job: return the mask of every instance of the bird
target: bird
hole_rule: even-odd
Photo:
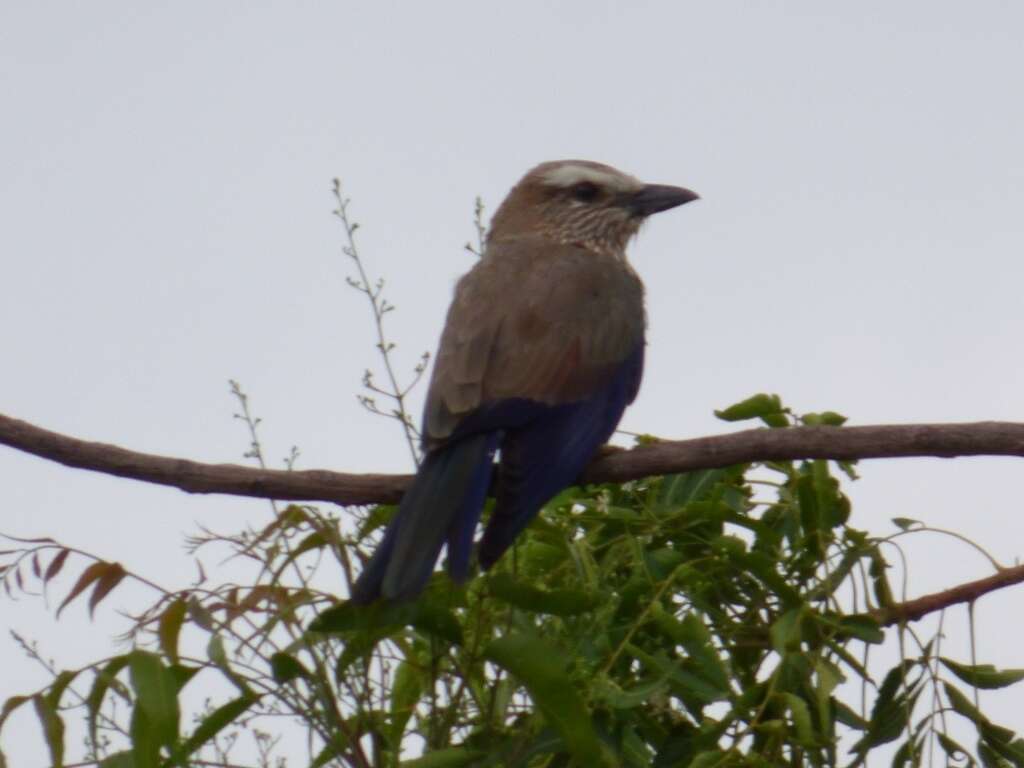
[[[510,191],[493,216],[479,261],[458,281],[441,336],[426,397],[421,432],[423,459],[383,536],[349,593],[353,604],[411,601],[424,590],[446,545],[448,574],[457,582],[465,582],[470,572],[475,534],[495,471],[495,504],[476,551],[481,570],[492,567],[548,500],[573,482],[615,430],[626,408],[638,395],[644,365],[646,318],[643,283],[626,259],[626,247],[647,217],[698,199],[688,188],[643,182],[606,164],[583,160],[545,162],[531,169]]]

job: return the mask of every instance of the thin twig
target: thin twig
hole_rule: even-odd
[[[375,345],[381,357],[388,381],[388,388],[381,388],[374,383],[372,370],[364,372],[363,385],[368,391],[388,397],[394,404],[393,410],[386,412],[378,408],[373,397],[362,395],[357,396],[360,403],[371,412],[393,418],[401,423],[410,454],[415,464],[419,463],[417,430],[407,408],[406,397],[411,389],[421,378],[429,360],[429,353],[424,353],[414,370],[414,378],[407,387],[401,387],[392,362],[391,353],[395,348],[395,343],[388,340],[384,330],[384,316],[395,308],[382,295],[385,283],[381,278],[372,283],[357,250],[354,236],[359,224],[351,221],[348,215],[349,199],[343,196],[339,179],[333,181],[333,192],[338,205],[333,213],[341,222],[345,232],[347,243],[341,250],[353,260],[358,273],[358,279],[350,277],[346,278],[350,286],[366,296],[373,314],[377,340]]]

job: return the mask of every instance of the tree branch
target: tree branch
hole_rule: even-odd
[[[1024,456],[1024,424],[1007,422],[978,422],[974,423],[756,429],[695,439],[649,443],[627,450],[614,450],[603,453],[589,465],[581,480],[588,482],[621,482],[651,476],[723,467],[741,463],[809,459],[851,460],[901,457]],[[292,471],[257,469],[231,464],[210,464],[131,451],[112,445],[81,440],[36,427],[26,422],[0,415],[0,444],[69,466],[177,488],[190,493],[215,493],[298,501],[324,501],[347,505],[397,502],[411,479],[411,475],[352,474],[318,470]]]
[[[884,626],[919,620],[925,616],[956,604],[973,602],[985,594],[1010,586],[1024,582],[1024,564],[1000,569],[991,576],[958,585],[949,589],[876,610],[870,614]]]
[[[72,467],[173,487],[189,493],[214,493],[297,501],[325,501],[347,504],[387,503],[399,500],[412,475],[346,474],[320,470],[293,471],[258,469],[232,464],[211,464],[132,451],[109,444],[81,440],[39,428],[26,422],[0,415],[0,443],[22,451]]]
[[[974,423],[840,427],[801,427],[782,429],[756,429],[688,440],[655,442],[628,449],[608,449],[592,462],[581,479],[588,482],[621,482],[650,476],[724,467],[740,463],[808,459],[849,460],[904,457],[1012,456],[1024,457],[1024,423],[978,422]],[[320,470],[291,471],[258,469],[232,464],[210,464],[131,451],[117,446],[68,437],[0,414],[0,444],[72,467],[178,488],[188,493],[214,493],[298,501],[327,501],[349,506],[398,501],[413,476],[402,474],[351,474]],[[1024,565],[1001,569],[991,576],[874,611],[871,615],[884,626],[913,621],[956,604],[971,602],[988,593],[1024,582]]]

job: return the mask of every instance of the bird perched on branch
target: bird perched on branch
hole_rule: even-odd
[[[422,592],[445,544],[451,578],[464,581],[469,572],[475,532],[491,481],[495,454],[499,455],[495,505],[478,548],[478,561],[484,570],[494,564],[547,501],[577,478],[599,447],[611,436],[627,405],[636,397],[643,369],[646,322],[641,281],[626,260],[625,247],[647,217],[697,199],[698,195],[684,188],[644,183],[609,166],[587,161],[571,160],[543,163],[525,174],[494,214],[481,260],[459,281],[442,334],[426,401],[422,433],[425,457],[384,536],[352,590],[352,601],[363,604],[379,599],[407,600]]]

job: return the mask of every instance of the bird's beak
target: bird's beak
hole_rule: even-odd
[[[684,188],[666,185],[650,184],[643,187],[638,191],[630,195],[624,202],[634,215],[644,217],[673,208],[698,199],[698,195],[692,191]]]

